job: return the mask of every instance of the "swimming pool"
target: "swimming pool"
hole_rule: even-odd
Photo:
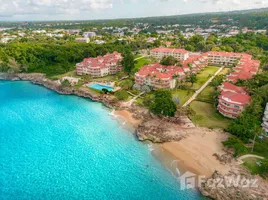
[[[112,91],[115,89],[112,87],[99,84],[92,84],[87,87],[101,91],[104,89],[109,90],[107,91]]]

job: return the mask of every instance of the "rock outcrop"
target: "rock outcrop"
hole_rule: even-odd
[[[200,192],[205,196],[213,199],[222,200],[249,200],[258,199],[263,200],[268,198],[267,183],[264,183],[259,177],[252,176],[248,173],[234,172],[230,172],[225,176],[221,175],[219,172],[215,171],[213,175],[208,179],[204,182],[203,182],[199,188]]]

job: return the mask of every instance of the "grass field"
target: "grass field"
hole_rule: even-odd
[[[244,161],[243,165],[245,166],[249,169],[252,174],[259,174],[259,171],[260,167],[255,163],[257,162],[261,162],[261,159],[253,158],[246,158],[242,160]]]
[[[134,69],[132,71],[133,74],[137,72],[142,66],[147,65],[151,63],[151,61],[146,58],[142,58],[138,60],[137,59]],[[137,56],[137,58],[140,57],[142,56]]]
[[[173,97],[179,97],[180,101],[180,106],[181,106],[192,96],[194,92],[190,90],[184,90],[178,89],[174,89],[172,92]]]
[[[230,120],[226,118],[225,118],[216,112],[216,110],[212,104],[198,101],[193,101],[190,105],[190,107],[194,110],[196,114],[192,116],[190,116],[191,120],[197,125],[201,127],[216,128],[223,128],[223,129],[227,128],[227,127],[230,122]]]
[[[218,74],[221,75],[226,75],[230,70],[230,68],[225,68]]]
[[[77,78],[81,78],[81,76],[77,75],[76,70],[72,70],[74,71],[67,72],[67,73],[54,76],[49,77],[49,78],[54,79],[58,79],[58,80],[66,76],[74,77]]]
[[[211,66],[209,66],[207,67],[198,74],[197,75],[197,82],[193,84],[192,89],[197,90],[212,76],[219,70],[219,67]]]
[[[212,93],[214,90],[214,88],[210,86],[208,86],[198,95],[198,99],[199,98],[205,99],[213,101]]]

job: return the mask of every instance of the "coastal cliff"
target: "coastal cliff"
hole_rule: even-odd
[[[29,81],[35,84],[41,85],[47,88],[57,92],[57,93],[65,95],[76,95],[80,97],[88,98],[94,101],[100,102],[104,104],[106,106],[110,108],[115,108],[117,103],[114,98],[111,98],[110,96],[103,94],[96,94],[87,89],[82,87],[78,89],[76,89],[69,87],[64,87],[57,81],[55,81],[45,78],[45,75],[41,73],[20,73],[16,74],[0,73],[0,80],[22,81]]]

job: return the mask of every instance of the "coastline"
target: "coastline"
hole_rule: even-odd
[[[218,177],[214,174],[230,175],[230,171],[236,174],[240,174],[242,168],[232,157],[230,153],[226,153],[221,142],[229,136],[222,131],[203,128],[186,128],[179,119],[160,119],[156,116],[152,116],[147,112],[138,107],[132,108],[123,108],[119,102],[115,101],[107,95],[101,94],[94,94],[86,88],[75,89],[63,87],[55,81],[45,78],[44,74],[35,73],[29,74],[6,74],[0,73],[0,80],[19,81],[30,81],[31,83],[41,85],[47,88],[55,91],[60,94],[67,95],[75,95],[103,103],[106,107],[116,110],[112,113],[123,118],[136,129],[136,135],[140,141],[144,141],[148,140],[158,144],[157,145],[160,152],[154,152],[161,162],[163,162],[167,154],[179,161],[176,165],[182,173],[183,172],[189,171],[199,175],[204,175],[208,178],[217,179]],[[205,184],[199,189],[203,195],[215,199],[224,199],[224,197],[228,191],[214,190],[206,187],[207,185]],[[244,193],[246,197],[251,191],[247,191],[231,188],[229,189],[236,192],[227,195],[231,198],[235,197],[236,193]],[[171,170],[173,173],[177,171]],[[248,172],[246,173],[248,177]]]

